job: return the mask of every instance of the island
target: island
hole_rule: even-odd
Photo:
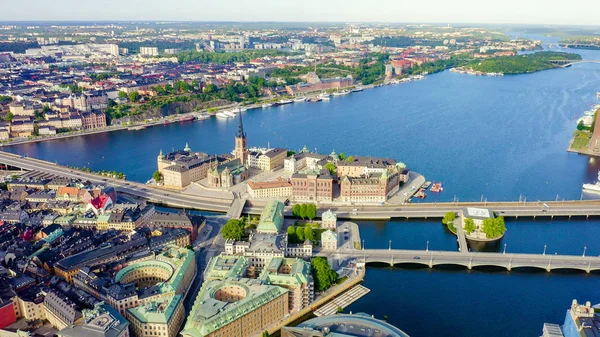
[[[542,51],[529,54],[521,55],[498,56],[489,58],[472,61],[461,67],[455,68],[455,72],[467,73],[477,75],[491,75],[518,74],[531,73],[544,70],[556,68],[569,64],[569,61],[577,61],[581,60],[580,54],[546,51]]]

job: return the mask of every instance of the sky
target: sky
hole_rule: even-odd
[[[80,21],[99,20],[108,21],[129,20],[216,21],[343,22],[402,22],[478,23],[531,24],[590,25],[600,25],[600,0],[402,0],[142,0],[1,0],[0,13],[0,21]]]

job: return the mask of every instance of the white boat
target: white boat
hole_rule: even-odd
[[[239,112],[243,112],[247,111],[247,108],[243,107],[239,108],[238,109]]]
[[[355,88],[351,91],[354,92],[358,92],[363,91],[363,87],[360,86]]]
[[[199,120],[204,120],[210,118],[210,115],[209,115],[205,113],[198,113],[200,114],[196,114],[195,117]]]
[[[227,111],[222,112],[226,115],[231,118],[237,117],[236,116],[236,111],[232,111],[226,110]]]
[[[594,184],[583,184],[583,190],[587,191],[596,192],[600,192],[600,170],[598,173],[598,181]]]
[[[280,105],[293,103],[293,100],[289,99],[285,100],[287,99],[282,99],[278,102]]]
[[[594,116],[595,112],[595,110],[587,110],[589,111],[585,111],[584,114],[584,115],[589,116]]]
[[[225,119],[227,119],[231,118],[229,115],[223,112],[219,112],[214,115],[218,118]]]
[[[600,98],[600,91],[596,92],[596,97],[599,98]]]
[[[294,102],[303,102],[307,99],[304,97],[298,97],[294,99]]]
[[[323,92],[325,93],[322,93],[317,97],[323,100],[330,100],[330,95],[331,94]]]
[[[333,93],[333,96],[341,96],[346,95],[350,93],[350,91],[342,90],[344,91],[338,91]]]
[[[262,103],[262,108],[267,108],[272,106],[274,104],[268,103],[264,103],[263,105]]]

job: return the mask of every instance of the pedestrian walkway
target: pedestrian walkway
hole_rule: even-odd
[[[233,202],[227,214],[227,216],[231,219],[238,219],[241,217],[244,207],[246,203],[246,199],[242,198],[236,197]]]
[[[335,314],[340,307],[345,308],[357,300],[365,295],[371,291],[367,288],[361,285],[357,285],[352,288],[336,298],[326,304],[315,311],[314,314],[317,316],[324,316],[331,315]]]
[[[456,233],[459,246],[459,251],[463,253],[467,253],[468,251],[468,247],[466,239],[466,235],[464,230],[462,226],[462,217],[458,217],[454,222],[454,226],[456,229],[457,233]]]

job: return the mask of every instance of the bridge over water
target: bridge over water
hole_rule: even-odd
[[[422,250],[366,249],[367,250],[342,251],[330,255],[338,257],[352,258],[369,263],[382,263],[392,265],[422,265],[431,268],[438,266],[461,266],[470,269],[477,267],[500,267],[509,270],[520,268],[533,268],[545,270],[549,272],[553,270],[579,270],[588,273],[595,271],[600,271],[600,257],[585,256],[585,252],[582,256],[547,254],[516,254],[473,252],[463,252]],[[326,257],[326,254],[319,254]]]
[[[566,67],[570,66],[574,64],[583,63],[600,63],[600,60],[550,60],[549,62],[561,65],[564,67]]]

